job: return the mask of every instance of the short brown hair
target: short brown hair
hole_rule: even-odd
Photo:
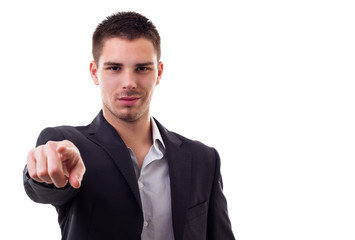
[[[132,40],[143,37],[151,41],[152,42],[157,54],[157,60],[159,61],[161,56],[160,39],[159,33],[153,23],[149,19],[142,15],[138,13],[134,12],[119,12],[108,17],[99,24],[96,29],[93,35],[92,42],[92,52],[94,60],[97,64],[101,55],[102,50],[104,43],[107,38],[118,37],[130,40]]]

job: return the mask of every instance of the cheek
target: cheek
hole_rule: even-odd
[[[104,101],[108,103],[109,102],[111,102],[114,97],[114,88],[115,90],[113,83],[108,82],[106,81],[102,81],[104,82],[100,82],[100,84],[101,96]]]
[[[147,86],[146,90],[147,94],[148,97],[149,95],[149,98],[152,98],[155,88],[155,84]]]
[[[113,81],[115,80],[105,77],[107,78],[104,78],[100,79],[100,84],[101,90],[110,93],[108,92],[112,92],[119,88],[118,83],[118,81]],[[103,79],[105,80],[102,80]]]

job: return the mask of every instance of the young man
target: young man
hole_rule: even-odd
[[[217,152],[201,143],[187,139],[166,129],[150,115],[150,104],[155,87],[159,84],[163,71],[163,65],[160,59],[160,37],[154,25],[142,15],[132,12],[121,12],[109,17],[98,26],[93,35],[93,60],[90,65],[90,72],[95,85],[100,86],[102,99],[102,110],[90,125],[79,127],[62,126],[43,130],[37,141],[37,147],[28,153],[27,164],[24,173],[24,184],[26,192],[32,200],[42,203],[50,203],[56,207],[63,239],[116,239],[171,240],[204,239],[225,240],[234,239],[227,211],[226,200],[222,192],[222,181],[220,171],[220,160]]]

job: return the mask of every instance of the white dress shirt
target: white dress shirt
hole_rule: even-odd
[[[142,240],[174,240],[172,221],[171,203],[170,182],[168,164],[166,156],[165,146],[157,126],[153,118],[151,118],[153,143],[148,153],[145,157],[143,163],[142,168],[139,167],[136,157],[131,149],[129,149],[137,179],[140,193],[144,218],[144,222],[141,237]]]

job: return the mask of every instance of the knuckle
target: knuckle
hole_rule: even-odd
[[[48,172],[45,170],[38,170],[37,173],[37,177],[41,179],[49,178],[48,177]]]
[[[28,152],[26,160],[27,160],[27,165],[31,165],[35,164],[35,159],[33,150],[32,150]]]
[[[79,149],[77,147],[73,147],[73,151],[76,156],[81,160],[81,157]]]
[[[57,182],[53,184],[58,188],[62,188],[66,186],[67,182],[65,181],[63,182]]]
[[[30,149],[32,150],[29,150],[27,155],[27,159],[33,158],[35,149]]]
[[[36,172],[35,172],[28,170],[28,175],[29,173],[30,178],[35,179],[39,179],[39,178]]]
[[[56,146],[56,142],[51,140],[50,140],[45,144],[46,148],[52,148]]]
[[[61,140],[61,144],[65,145],[67,147],[73,147],[74,145],[72,142],[66,139],[62,141]]]
[[[36,158],[42,155],[43,155],[44,147],[45,146],[41,145],[39,146],[34,149],[30,150],[31,155],[32,153],[33,158]]]
[[[60,175],[60,169],[57,167],[52,167],[48,169],[48,174],[50,177],[57,176],[59,173]]]

